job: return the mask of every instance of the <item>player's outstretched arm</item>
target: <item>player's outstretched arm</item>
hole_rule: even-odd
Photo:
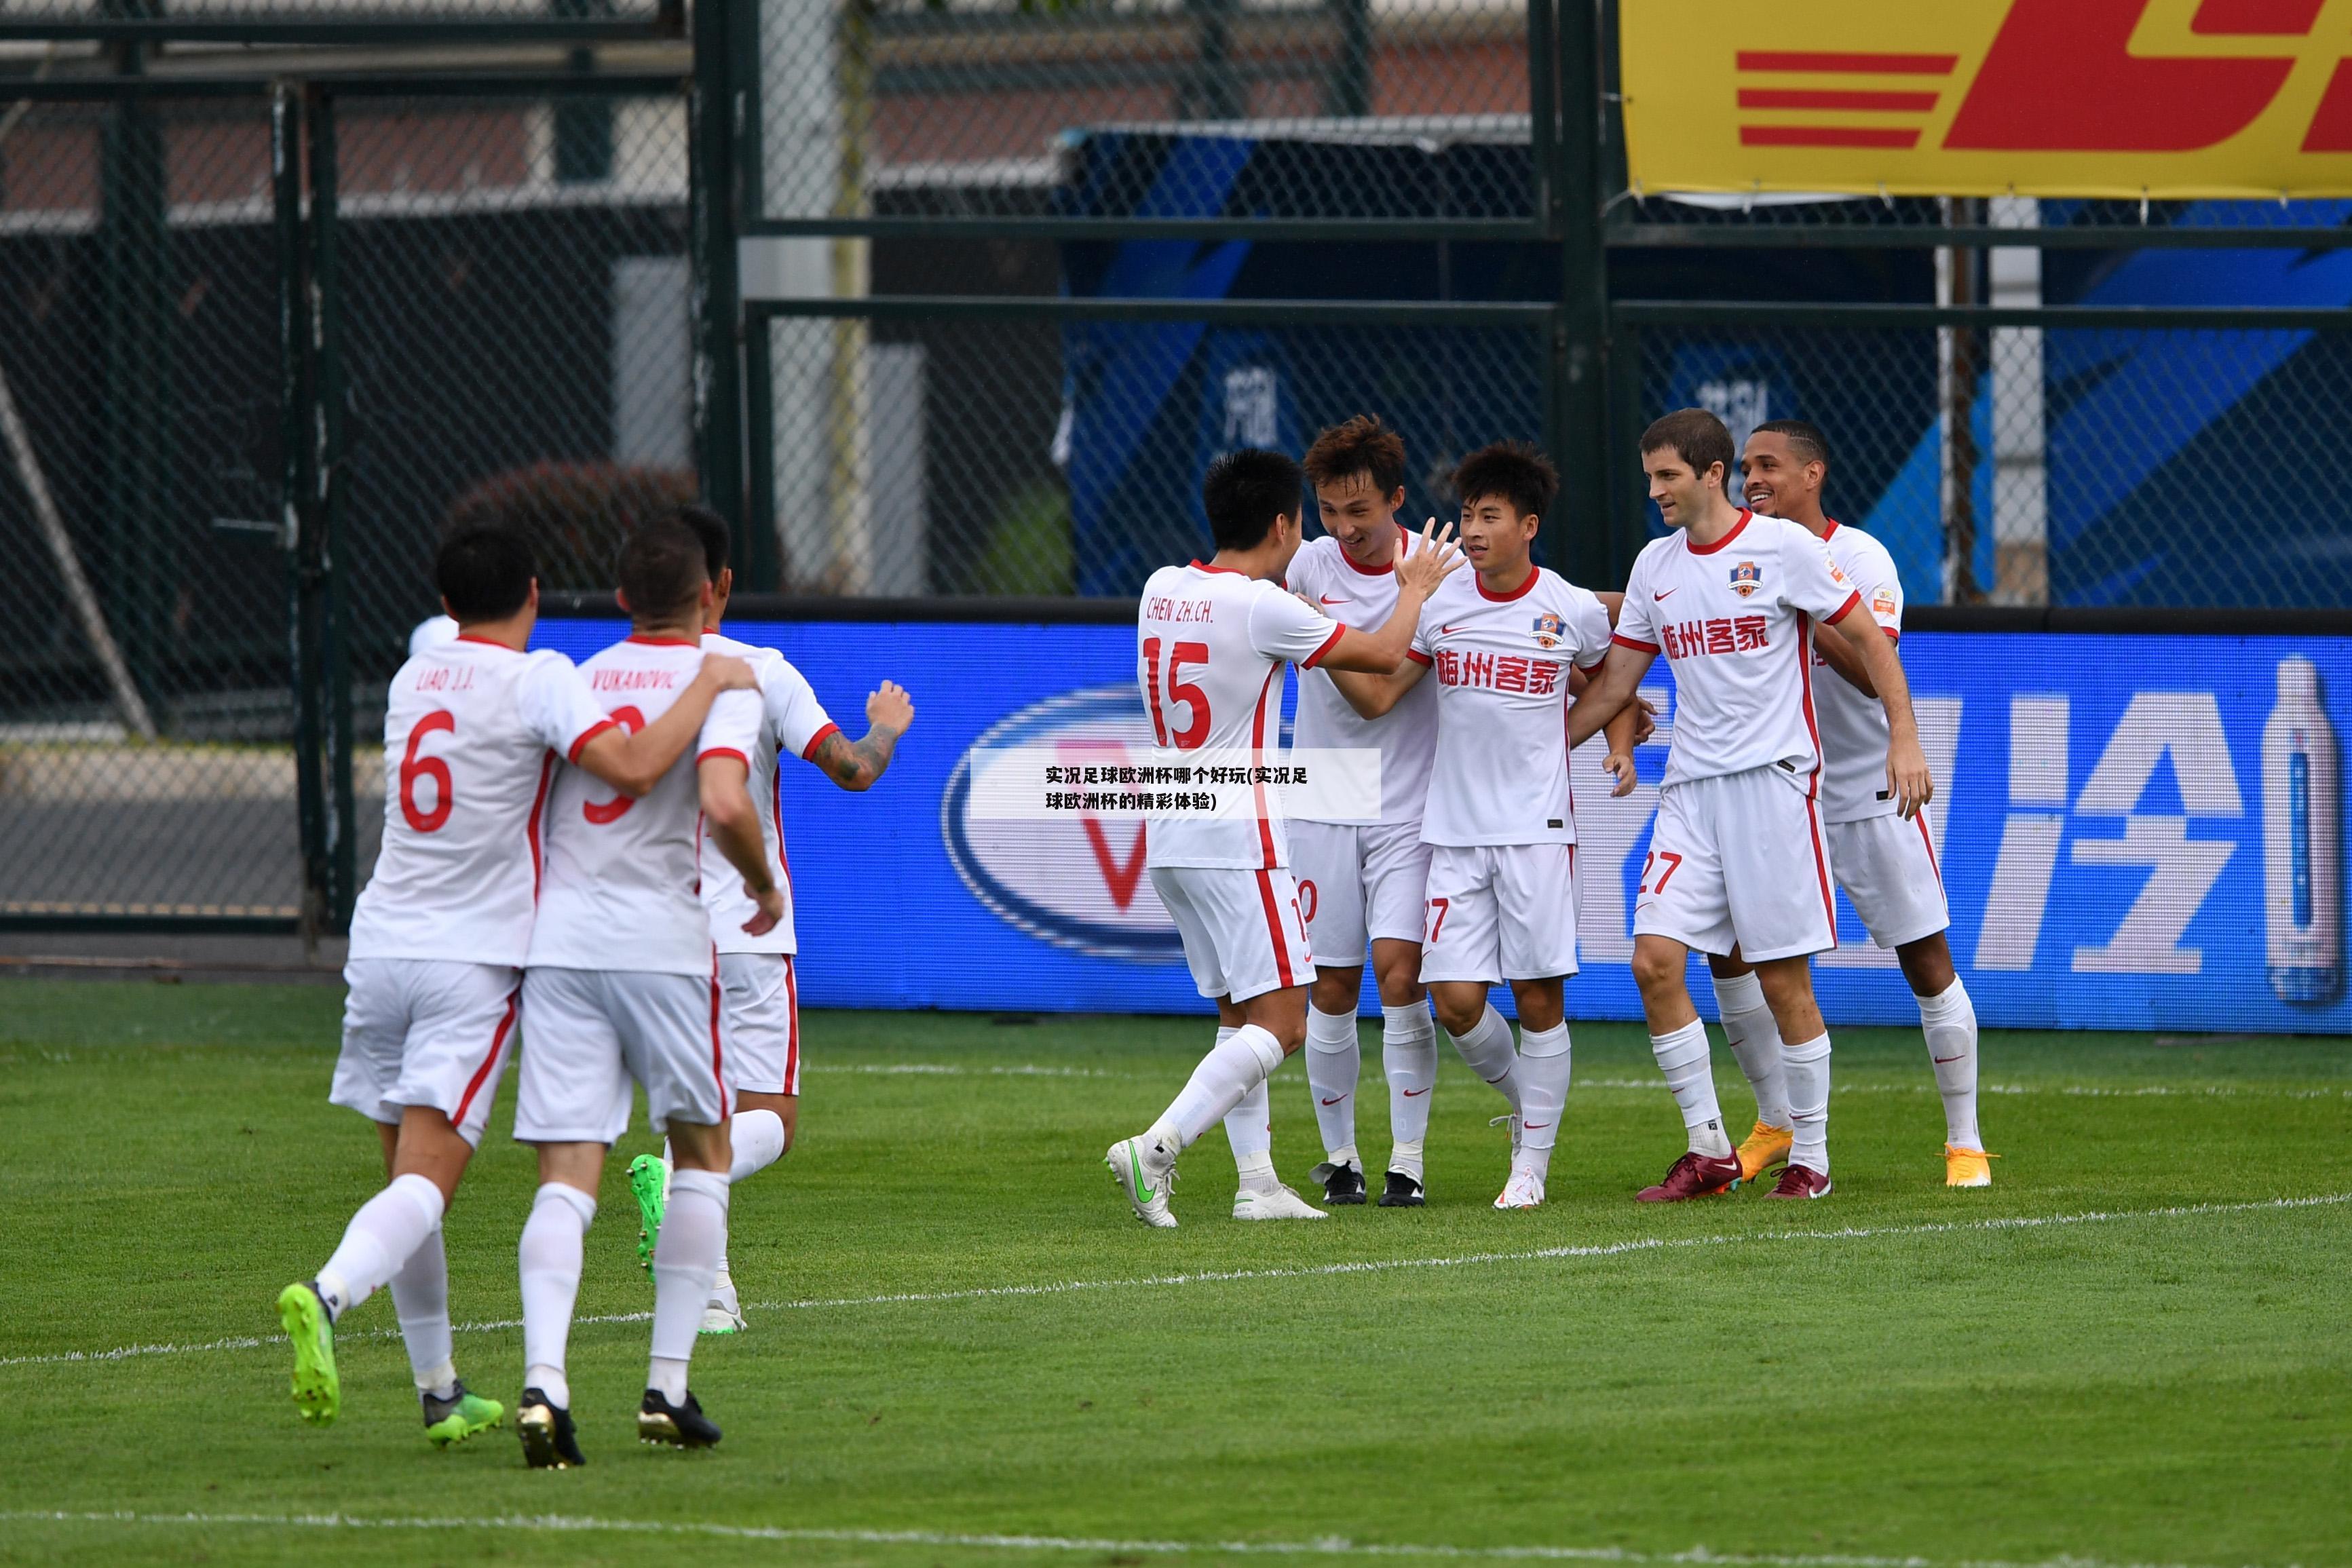
[[[1885,708],[1890,729],[1887,771],[1889,789],[1903,817],[1913,818],[1933,797],[1933,782],[1920,745],[1906,680],[1893,643],[1872,617],[1865,614],[1848,613],[1833,627],[1861,663]]]
[[[582,749],[576,764],[626,796],[641,797],[648,792],[697,739],[714,699],[726,691],[758,689],[757,677],[744,660],[724,654],[706,653],[699,673],[666,712],[634,735],[614,727],[600,733]]]
[[[866,702],[870,728],[865,737],[853,744],[836,731],[826,737],[809,758],[843,789],[855,792],[867,789],[883,775],[894,755],[897,742],[911,725],[914,710],[909,695],[895,683],[886,680]]]
[[[1423,607],[1446,577],[1467,563],[1454,541],[1452,524],[1441,527],[1433,517],[1425,522],[1419,547],[1396,564],[1398,601],[1391,615],[1377,631],[1346,628],[1316,666],[1332,676],[1336,689],[1362,716],[1374,719],[1389,712],[1419,680],[1425,665],[1409,657]]]
[[[739,757],[714,754],[704,758],[697,767],[702,815],[714,843],[743,879],[747,893],[758,905],[758,913],[742,926],[748,935],[760,936],[775,927],[784,913],[782,895],[773,879],[757,809],[748,791],[748,767]]]
[[[1619,642],[1611,646],[1598,680],[1590,682],[1570,708],[1567,716],[1568,745],[1572,749],[1623,715],[1629,727],[1624,748],[1630,760],[1632,726],[1638,720],[1623,712],[1633,705],[1641,680],[1655,656]],[[1612,752],[1619,748],[1612,737]]]
[[[1817,637],[1814,642],[1824,661],[1839,677],[1868,697],[1876,698],[1879,694],[1864,663],[1861,653],[1842,636]],[[1848,617],[1849,621],[1869,619],[1857,612]]]

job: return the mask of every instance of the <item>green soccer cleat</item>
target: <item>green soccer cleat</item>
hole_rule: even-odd
[[[301,1419],[320,1427],[333,1423],[340,1410],[340,1382],[333,1352],[331,1316],[313,1283],[306,1281],[288,1285],[277,1299],[280,1322],[293,1347],[295,1359],[290,1391]]]
[[[460,1381],[452,1398],[445,1400],[419,1392],[428,1441],[442,1449],[503,1423],[506,1409],[500,1403],[470,1394]]]
[[[637,1245],[638,1258],[642,1268],[650,1273],[665,1210],[666,1171],[662,1161],[656,1155],[643,1155],[635,1158],[628,1166],[627,1180],[640,1209],[641,1226]]]

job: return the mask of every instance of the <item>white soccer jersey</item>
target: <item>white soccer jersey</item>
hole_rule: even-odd
[[[1311,668],[1346,632],[1276,583],[1196,561],[1155,571],[1145,587],[1139,612],[1138,676],[1156,737],[1179,754],[1207,748],[1279,750],[1280,682],[1286,663]],[[1287,845],[1280,801],[1274,790],[1260,786],[1254,819],[1155,818],[1147,822],[1147,866],[1267,869],[1287,866]]]
[[[1815,702],[1822,755],[1821,800],[1824,822],[1852,822],[1898,811],[1899,804],[1889,789],[1885,774],[1890,734],[1881,700],[1867,696],[1834,672],[1816,649],[1812,656]],[[1892,556],[1873,536],[1831,520],[1823,538],[1834,561],[1862,599],[1863,606],[1890,637],[1900,637],[1904,591]]]
[[[750,663],[760,683],[762,711],[756,744],[749,754],[740,754],[748,769],[747,786],[759,812],[763,840],[768,846],[784,903],[784,915],[769,933],[752,937],[741,927],[758,913],[740,874],[720,851],[705,825],[700,855],[700,886],[717,950],[721,953],[791,954],[796,952],[793,898],[788,856],[782,830],[780,756],[783,751],[806,759],[829,734],[838,733],[802,674],[775,650],[744,643],[714,632],[703,635],[703,650],[739,657]]]
[[[698,892],[697,863],[700,834],[697,756],[716,749],[749,757],[758,745],[761,711],[759,693],[721,693],[702,727],[699,740],[640,799],[621,795],[579,768],[562,769],[549,797],[546,878],[527,960],[529,967],[712,975],[714,957],[709,918]],[[698,674],[704,654],[698,640],[632,638],[596,653],[581,667],[589,687],[612,717],[633,732],[661,716]]]
[[[1814,620],[1835,624],[1859,602],[1859,596],[1832,559],[1827,547],[1799,524],[1743,511],[1731,530],[1711,547],[1694,547],[1681,529],[1643,548],[1629,578],[1615,638],[1631,648],[1668,656],[1675,683],[1675,711],[1664,786],[1770,766],[1809,791],[1815,785],[1819,759],[1810,639]]]
[[[456,640],[459,636],[458,623],[453,617],[443,614],[430,617],[413,627],[408,643],[408,656],[414,658],[438,645]]]
[[[1422,610],[1410,656],[1433,668],[1421,684],[1436,685],[1439,731],[1422,838],[1430,844],[1459,847],[1575,842],[1563,726],[1570,665],[1593,671],[1605,658],[1612,634],[1606,610],[1592,593],[1538,567],[1519,590],[1504,596],[1490,594],[1471,569],[1448,577]]]
[[[1427,797],[1437,734],[1436,694],[1426,682],[1417,685],[1387,714],[1377,719],[1364,719],[1341,695],[1328,673],[1311,669],[1301,671],[1293,739],[1299,748],[1376,748],[1381,755],[1381,823],[1419,823]],[[1326,535],[1303,546],[1286,572],[1286,586],[1342,624],[1374,632],[1385,623],[1399,601],[1393,563],[1377,570],[1362,567],[1348,557],[1336,539]],[[1419,535],[1400,528],[1400,550],[1408,553],[1420,548]],[[1299,812],[1300,820],[1328,820]]]
[[[349,952],[351,958],[438,959],[513,967],[521,965],[530,942],[540,879],[541,820],[550,779],[558,758],[572,758],[611,721],[569,659],[555,652],[523,653],[484,640],[459,638],[434,645],[402,666],[390,684],[385,726],[384,829],[375,868],[353,911]]]

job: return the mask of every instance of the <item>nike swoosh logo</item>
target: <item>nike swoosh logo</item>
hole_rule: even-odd
[[[1328,606],[1353,601],[1346,597],[1318,596],[1318,601],[1321,605]]]
[[[1965,1059],[1965,1052],[1961,1055],[1949,1058],[1930,1058],[1936,1064],[1946,1064]]]
[[[1428,1093],[1430,1090],[1426,1089],[1418,1091],[1407,1090],[1402,1092],[1402,1096],[1408,1098]]]
[[[1130,1142],[1129,1150],[1134,1186],[1142,1202],[1150,1203],[1157,1197],[1156,1192],[1145,1184],[1139,1156]]]
[[[1346,1099],[1348,1095],[1344,1095],[1335,1098],[1324,1098],[1319,1101],[1322,1105],[1328,1107],[1340,1103]]]
[[[1439,632],[1440,635],[1448,635],[1464,629],[1450,625],[1441,625]]]
[[[1679,591],[1678,587],[1661,592],[1654,592],[1654,601],[1660,601]]]
[[[1522,1123],[1522,1131],[1540,1130],[1550,1125],[1550,1124],[1542,1124]]]

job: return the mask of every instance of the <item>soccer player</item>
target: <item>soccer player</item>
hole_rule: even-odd
[[[731,657],[707,657],[688,672],[670,711],[633,735],[614,724],[567,657],[526,651],[539,600],[530,548],[518,532],[476,528],[441,544],[434,570],[443,603],[460,629],[404,663],[390,685],[385,728],[385,828],[375,871],[355,904],[345,975],[349,990],[331,1099],[377,1123],[389,1184],[355,1213],[335,1251],[312,1280],[287,1286],[277,1305],[296,1355],[291,1391],[299,1415],[317,1425],[333,1421],[341,1406],[331,1325],[381,1286],[390,1286],[432,1442],[445,1446],[499,1422],[504,1406],[467,1392],[455,1373],[440,1224],[485,1126],[515,1033],[521,968],[531,936],[539,885],[542,809],[558,757],[627,797],[643,796],[693,741],[719,691],[751,686],[751,669]]]
[[[743,780],[761,727],[761,695],[754,690],[722,695],[702,725],[693,763],[672,766],[642,799],[613,798],[579,771],[562,774],[550,799],[546,885],[526,965],[522,997],[530,1033],[520,1068],[515,1137],[537,1146],[541,1181],[519,1248],[527,1375],[516,1424],[532,1468],[580,1465],[565,1368],[566,1343],[604,1155],[630,1120],[633,1081],[645,1091],[652,1128],[668,1135],[677,1166],[651,1262],[656,1286],[648,1384],[636,1420],[641,1441],[704,1448],[720,1437],[688,1385],[688,1362],[726,1243],[730,1093],[722,1040],[722,998],[709,916],[697,887],[703,817],[718,852],[740,873],[754,909],[743,929],[755,937],[773,929],[785,909]],[[713,600],[699,538],[674,516],[641,525],[625,543],[619,565],[619,602],[633,619],[630,637],[587,660],[582,673],[612,717],[631,729],[660,718],[706,656],[700,642]]]
[[[773,649],[737,642],[719,633],[733,586],[728,524],[707,507],[687,507],[678,515],[699,538],[713,591],[702,637],[703,649],[745,660],[759,680],[763,709],[756,749],[740,758],[713,754],[703,760],[718,773],[740,768],[783,902],[783,914],[772,929],[758,936],[746,930],[757,905],[716,844],[716,821],[706,821],[700,889],[717,949],[724,1010],[722,1031],[735,1101],[730,1125],[730,1187],[782,1157],[796,1141],[800,1053],[793,894],[782,827],[780,756],[788,752],[815,765],[844,790],[864,791],[881,777],[914,713],[905,690],[886,680],[867,700],[868,734],[854,744],[832,722],[803,674]],[[672,1169],[667,1148],[663,1158],[638,1155],[628,1174],[641,1209],[640,1260],[650,1268]],[[722,1252],[700,1327],[702,1333],[731,1333],[745,1326],[729,1265]],[[736,791],[721,788],[721,802],[733,802]]]
[[[1927,811],[1905,821],[1884,779],[1884,763],[1890,734],[1874,686],[1843,639],[1821,639],[1815,643],[1815,700],[1822,752],[1821,801],[1832,873],[1878,946],[1893,948],[1916,999],[1947,1120],[1947,1185],[1968,1187],[1990,1186],[1990,1162],[1977,1123],[1978,1028],[1970,998],[1956,972],[1946,936],[1949,916]],[[1892,557],[1872,535],[1826,517],[1821,502],[1830,457],[1823,433],[1808,422],[1784,419],[1758,426],[1741,456],[1745,496],[1752,511],[1800,523],[1822,540],[1890,642],[1900,636],[1905,595]],[[1748,967],[1736,954],[1708,958],[1724,1030],[1758,1097],[1757,1126],[1738,1150],[1746,1180],[1785,1160],[1791,1144],[1780,1036]],[[1825,664],[1836,679],[1817,674]]]
[[[1333,683],[1366,716],[1388,714],[1434,668],[1438,732],[1422,837],[1430,847],[1422,977],[1456,1051],[1509,1103],[1513,1132],[1511,1166],[1496,1208],[1540,1206],[1571,1075],[1570,1037],[1564,1013],[1564,978],[1579,970],[1569,749],[1561,744],[1564,708],[1575,672],[1598,672],[1610,651],[1611,618],[1601,600],[1531,560],[1532,543],[1558,493],[1558,474],[1530,447],[1500,443],[1470,455],[1453,476],[1461,504],[1461,548],[1475,570],[1444,585],[1423,606],[1406,664],[1375,677],[1336,675]],[[1611,717],[1607,762],[1620,795],[1633,789],[1635,702]],[[1493,985],[1508,982],[1522,1026],[1516,1053],[1509,1027],[1488,999]]]
[[[1811,992],[1808,956],[1835,945],[1828,856],[1820,815],[1821,763],[1811,670],[1818,622],[1848,642],[1879,693],[1889,728],[1884,768],[1888,791],[1905,820],[1915,817],[1932,791],[1899,662],[1828,552],[1802,526],[1733,507],[1724,487],[1734,456],[1727,431],[1711,413],[1686,408],[1653,423],[1640,441],[1651,496],[1673,532],[1644,548],[1630,574],[1617,634],[1601,676],[1569,713],[1571,745],[1616,715],[1662,648],[1676,677],[1673,742],[1635,910],[1633,962],[1655,1056],[1683,1113],[1690,1145],[1643,1201],[1676,1201],[1726,1190],[1742,1180],[1742,1166],[1722,1127],[1705,1032],[1684,982],[1690,950],[1727,956],[1737,946],[1753,969],[1782,1040],[1793,1145],[1774,1198],[1819,1198],[1832,1191],[1827,1140],[1831,1043]]]
[[[1181,755],[1211,749],[1261,754],[1278,741],[1280,680],[1286,664],[1385,673],[1404,658],[1422,604],[1462,559],[1447,538],[1423,537],[1395,566],[1396,610],[1374,631],[1336,623],[1279,586],[1301,545],[1302,470],[1283,454],[1244,448],[1217,458],[1204,477],[1203,504],[1217,549],[1211,562],[1160,569],[1147,582],[1139,610],[1139,679],[1160,745]],[[1167,1195],[1178,1155],[1248,1096],[1304,1041],[1311,950],[1305,939],[1279,800],[1261,785],[1249,818],[1160,816],[1147,822],[1147,864],[1156,892],[1176,923],[1199,994],[1217,998],[1218,1040],[1173,1103],[1146,1132],[1112,1145],[1105,1159],[1139,1219],[1157,1228],[1175,1227]],[[1270,1161],[1262,1177],[1246,1177],[1234,1211],[1240,1218],[1321,1216],[1273,1178]]]
[[[1290,819],[1291,854],[1307,938],[1318,962],[1310,994],[1304,1061],[1328,1160],[1314,1172],[1331,1205],[1363,1204],[1367,1184],[1355,1134],[1356,1093],[1361,1069],[1357,1011],[1368,940],[1381,1007],[1383,1071],[1388,1082],[1391,1151],[1379,1203],[1384,1207],[1423,1205],[1424,1145],[1437,1062],[1434,1029],[1420,977],[1424,894],[1430,853],[1421,831],[1437,730],[1436,688],[1413,689],[1378,719],[1360,716],[1320,668],[1300,672],[1294,744],[1302,748],[1360,748],[1381,753],[1381,820],[1369,824],[1324,821],[1300,811]],[[1405,448],[1400,436],[1375,417],[1360,415],[1320,432],[1304,459],[1326,536],[1304,544],[1287,568],[1286,586],[1342,624],[1370,629],[1386,622],[1397,604],[1396,562],[1418,538],[1396,521],[1404,496]],[[1262,1134],[1266,1123],[1257,1091],[1226,1120],[1231,1134],[1239,1121]]]

